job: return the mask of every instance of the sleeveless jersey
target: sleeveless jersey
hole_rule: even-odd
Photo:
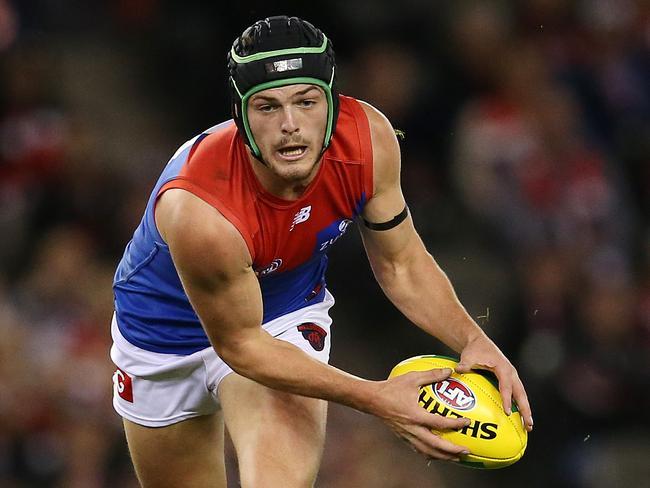
[[[144,215],[118,266],[113,285],[117,323],[122,334],[129,342],[145,350],[164,353],[190,354],[211,345],[184,291],[167,246],[155,226],[154,215],[156,200],[166,189],[179,188],[187,190],[214,207],[237,228],[246,243],[260,284],[263,302],[263,324],[283,315],[324,300],[326,283],[327,251],[345,232],[352,220],[359,215],[368,199],[372,196],[373,174],[369,123],[361,105],[352,98],[340,96],[340,112],[335,134],[314,179],[299,199],[294,201],[283,200],[265,191],[253,172],[246,147],[232,120],[215,126],[181,146],[163,171],[149,198]]]

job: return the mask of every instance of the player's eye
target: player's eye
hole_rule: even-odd
[[[267,113],[272,112],[275,108],[273,105],[269,104],[263,104],[257,106],[257,110]]]
[[[307,108],[311,107],[316,104],[316,101],[312,99],[303,99],[298,102],[298,105],[302,107]]]

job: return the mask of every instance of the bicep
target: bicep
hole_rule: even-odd
[[[262,316],[262,302],[260,289],[245,242],[235,227],[215,209],[195,196],[183,190],[169,190],[162,195],[156,209],[157,224],[169,247],[173,261],[185,291],[211,342],[218,352],[235,349],[242,343],[259,333]]]
[[[176,263],[182,283],[190,301],[215,349],[223,355],[227,355],[226,350],[235,350],[247,341],[252,339],[261,331],[262,309],[261,294],[258,281],[252,269],[243,269],[235,270],[231,273],[224,273],[217,279],[205,276],[211,265],[207,265],[205,270],[197,272],[189,271],[181,259],[172,252],[172,256]]]

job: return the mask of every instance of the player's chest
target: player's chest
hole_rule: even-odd
[[[262,276],[279,271],[283,271],[295,268],[306,262],[327,252],[332,245],[346,233],[354,215],[354,208],[344,202],[328,201],[321,198],[303,199],[299,204],[285,208],[275,208],[262,204],[256,206],[257,231],[253,238],[255,249],[254,269]]]

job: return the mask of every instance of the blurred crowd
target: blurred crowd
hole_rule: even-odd
[[[183,141],[229,116],[224,63],[226,50],[242,29],[258,18],[281,13],[300,15],[322,28],[333,39],[338,58],[340,91],[374,103],[403,133],[403,187],[417,226],[432,253],[448,273],[467,309],[513,360],[526,384],[536,418],[527,453],[518,464],[499,472],[475,471],[440,463],[428,464],[395,439],[378,420],[332,405],[322,474],[317,485],[323,488],[497,486],[615,487],[633,485],[648,477],[650,426],[650,216],[650,4],[643,0],[463,0],[432,2],[427,0],[330,2],[327,10],[284,1],[282,9],[253,2],[227,9],[218,2],[147,0],[52,1],[0,0],[0,487],[136,487],[118,416],[111,409],[113,368],[108,357],[113,270],[139,219],[148,194],[163,165]],[[377,380],[408,355],[447,352],[443,346],[408,325],[381,295],[365,262],[358,238],[348,238],[334,249],[329,281],[336,298],[333,364]],[[233,455],[228,456],[232,486],[237,486]]]

